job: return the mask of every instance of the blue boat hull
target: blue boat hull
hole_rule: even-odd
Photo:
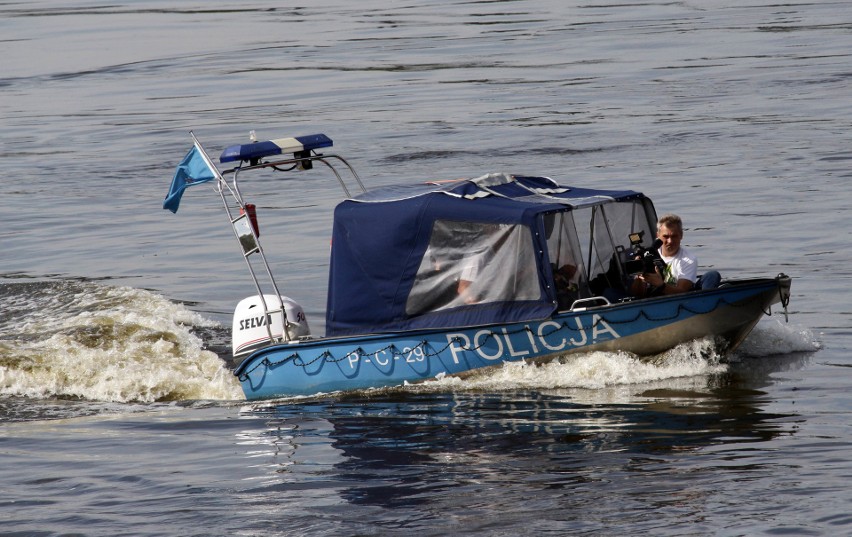
[[[461,376],[484,368],[521,360],[539,362],[572,353],[598,350],[630,352],[641,356],[658,354],[684,342],[715,335],[722,351],[734,351],[772,304],[789,299],[789,277],[736,282],[722,288],[560,313],[548,319],[510,324],[310,340],[273,345],[253,352],[235,370],[248,400],[393,386],[427,380],[442,374]]]

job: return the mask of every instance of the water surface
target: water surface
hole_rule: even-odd
[[[850,334],[850,97],[851,2],[602,2],[524,1],[333,2],[295,7],[267,3],[69,2],[48,1],[0,4],[0,162],[3,168],[0,243],[0,533],[8,535],[411,535],[839,535],[852,533],[848,486]],[[763,321],[730,365],[707,359],[699,341],[650,364],[614,353],[591,353],[539,368],[514,366],[462,381],[447,378],[423,386],[246,405],[228,367],[230,313],[238,300],[254,292],[212,187],[189,190],[176,216],[160,208],[175,166],[190,146],[191,129],[213,153],[246,140],[251,129],[264,139],[325,132],[370,186],[505,172],[547,175],[567,184],[637,189],[654,198],[658,212],[678,211],[686,221],[685,245],[725,276],[771,276],[783,271],[794,278],[789,324],[777,313]],[[265,248],[286,292],[304,306],[314,333],[324,333],[325,283],[331,211],[341,195],[331,178],[305,174],[285,183],[249,185],[259,212]]]

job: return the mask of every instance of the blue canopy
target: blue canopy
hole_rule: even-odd
[[[548,178],[493,174],[474,179],[442,184],[405,185],[374,190],[342,202],[335,208],[330,267],[326,327],[328,336],[371,333],[428,328],[447,328],[547,318],[557,306],[550,263],[557,263],[547,241],[553,230],[548,228],[544,216],[607,203],[646,198],[640,193],[629,190],[615,191],[565,187]],[[459,283],[475,273],[488,283],[475,293],[465,296]]]

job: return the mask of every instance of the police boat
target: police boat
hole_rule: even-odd
[[[234,370],[249,400],[398,386],[448,375],[462,376],[511,361],[543,362],[575,352],[620,351],[651,357],[690,340],[709,337],[722,355],[736,349],[763,315],[780,302],[786,316],[792,279],[785,275],[752,279],[726,279],[717,287],[664,296],[628,297],[627,284],[653,253],[657,217],[652,201],[640,192],[568,186],[546,177],[493,173],[474,178],[367,189],[353,167],[340,155],[323,152],[334,145],[324,134],[257,141],[252,131],[250,142],[225,148],[216,164],[192,133],[193,146],[178,166],[163,207],[176,212],[185,188],[209,182],[214,184],[257,292],[237,304],[233,318],[232,347],[237,366]],[[249,172],[255,180],[275,181],[312,171],[315,167],[329,170],[345,194],[334,210],[329,267],[325,337],[311,335],[303,307],[281,292],[260,243],[256,209],[241,192],[239,179]]]

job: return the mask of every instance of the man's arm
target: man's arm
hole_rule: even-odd
[[[666,295],[677,294],[687,292],[693,290],[693,283],[687,279],[678,279],[676,285],[671,285],[665,284],[663,278],[657,273],[646,273],[636,279],[647,285],[644,296],[649,296],[650,292],[656,295]]]
[[[687,279],[679,279],[675,285],[663,284],[662,295],[685,293],[693,289],[693,283]]]

